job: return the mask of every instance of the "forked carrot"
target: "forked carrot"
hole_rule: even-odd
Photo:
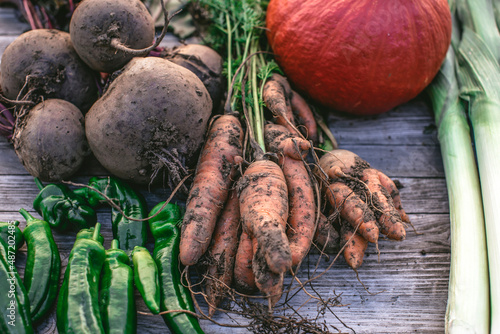
[[[373,211],[376,217],[380,227],[380,232],[389,238],[394,240],[401,241],[405,239],[406,233],[400,213],[396,208],[393,201],[393,197],[382,184],[380,180],[380,171],[371,168],[367,168],[363,172],[361,180],[365,182],[371,193],[371,203],[375,208]]]
[[[394,206],[400,214],[402,221],[409,224],[411,223],[409,218],[402,206],[400,195],[400,193],[394,182],[387,176],[378,170],[378,174],[381,185],[388,191],[393,200]]]
[[[370,209],[375,217],[381,233],[394,240],[405,240],[406,233],[403,222],[409,222],[409,218],[402,208],[398,190],[392,181],[385,175],[381,172],[373,168],[364,160],[352,152],[338,149],[330,152],[324,155],[320,160],[320,166],[336,184],[348,182],[353,179],[357,179],[353,187],[357,187],[364,195],[364,202],[368,204]],[[342,191],[344,198],[349,193],[349,189],[345,189],[345,184]],[[360,233],[368,240],[372,242],[370,238],[360,229]],[[341,194],[338,199],[342,200]],[[338,186],[338,191],[340,191],[340,186]]]
[[[241,219],[244,231],[249,234],[252,239],[256,239],[258,253],[263,255],[271,271],[278,274],[283,273],[291,268],[292,262],[290,247],[286,233],[286,224],[288,216],[288,192],[286,182],[282,170],[275,162],[265,159],[261,159],[254,162],[248,166],[244,174],[238,182],[238,189]]]
[[[310,143],[296,135],[294,135],[283,126],[275,124],[267,124],[265,127],[265,140],[268,150],[277,154],[279,158],[279,163],[283,171],[288,190],[288,196],[289,210],[287,234],[292,255],[292,265],[296,266],[302,261],[308,252],[311,245],[315,230],[316,212],[316,208],[313,185],[309,174],[302,159],[310,147]]]
[[[327,186],[325,192],[328,199],[333,208],[339,211],[341,216],[349,222],[355,230],[356,228],[360,235],[370,242],[374,243],[378,243],[379,230],[374,213],[372,211],[368,206],[355,192],[344,183],[340,181],[337,181]]]

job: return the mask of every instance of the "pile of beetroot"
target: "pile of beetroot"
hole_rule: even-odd
[[[80,3],[71,17],[69,33],[54,29],[36,29],[24,33],[8,46],[2,56],[0,72],[0,86],[4,105],[13,107],[1,114],[4,133],[11,138],[16,152],[26,169],[34,176],[46,181],[61,181],[72,176],[91,152],[109,172],[126,180],[141,184],[153,183],[160,180],[172,186],[187,174],[187,168],[194,165],[213,107],[212,98],[220,99],[223,86],[217,83],[222,71],[222,60],[216,52],[202,45],[180,47],[175,50],[158,51],[153,20],[144,4],[138,0],[111,1],[87,0]],[[146,57],[152,53],[157,57]]]

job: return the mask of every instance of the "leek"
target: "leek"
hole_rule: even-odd
[[[493,0],[493,10],[497,26],[497,27],[500,31],[500,1],[496,0]]]
[[[500,60],[500,33],[497,27],[494,14],[492,0],[456,0],[456,7],[458,16],[464,27],[467,27],[477,33],[489,47],[498,63]]]
[[[451,256],[448,298],[445,321],[445,327],[446,333],[454,334],[459,333],[489,333],[489,287],[486,243],[483,212],[479,180],[466,112],[459,98],[459,89],[455,74],[455,54],[451,46],[440,71],[426,90],[431,100],[438,132],[448,191],[450,214],[451,246]]]
[[[461,97],[468,101],[469,109],[469,116],[472,126],[477,157],[483,204],[486,231],[489,271],[491,311],[491,333],[500,333],[500,278],[500,180],[497,175],[500,168],[500,68],[495,57],[483,40],[474,32],[465,27],[457,56],[459,62],[458,77],[461,88]],[[467,208],[471,209],[475,205],[470,203]]]

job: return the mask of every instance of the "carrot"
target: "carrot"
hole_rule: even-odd
[[[256,285],[255,278],[252,267],[253,251],[253,246],[252,241],[250,237],[246,232],[242,231],[241,233],[239,242],[235,259],[234,268],[233,278],[236,290],[242,293],[249,294],[253,293],[256,289]]]
[[[382,234],[387,235],[390,239],[397,240],[404,240],[406,235],[403,222],[409,222],[409,218],[401,207],[399,192],[393,182],[385,175],[381,172],[371,167],[369,163],[350,151],[344,150],[334,150],[323,156],[320,160],[320,165],[330,178],[334,180],[339,178],[345,182],[355,178],[364,183],[355,185],[353,182],[353,188],[359,189],[358,193],[363,193],[365,198],[365,202],[369,204]],[[367,240],[371,241],[365,234],[364,236]]]
[[[372,204],[375,208],[373,211],[378,221],[381,233],[391,239],[400,241],[405,239],[406,233],[399,211],[396,209],[391,195],[381,183],[380,178],[380,172],[372,168],[368,168],[363,171],[363,174],[361,180],[365,182],[371,193],[371,198]]]
[[[400,214],[402,221],[409,224],[411,223],[409,218],[402,206],[401,202],[400,193],[394,182],[388,177],[383,173],[379,171],[378,174],[380,183],[388,192],[392,198],[394,206]]]
[[[375,215],[365,202],[351,189],[344,183],[339,181],[330,184],[325,192],[328,199],[333,208],[339,211],[341,216],[345,219],[368,241],[374,243],[378,242],[379,229],[376,220]]]
[[[272,124],[266,124],[264,133],[265,135],[266,148],[270,151],[276,153],[280,159],[280,164],[284,163],[283,162],[282,158],[287,157],[299,161],[303,159],[311,148],[311,145],[308,141],[303,139],[289,131],[289,129],[282,125]]]
[[[324,214],[320,212],[319,219],[315,234],[313,239],[318,247],[321,251],[328,254],[332,254],[337,248],[338,250],[340,236],[337,231],[332,224]]]
[[[260,292],[264,294],[268,298],[269,306],[272,308],[280,300],[284,287],[284,273],[276,273],[270,270],[269,266],[265,259],[265,255],[262,252],[262,248],[259,248],[255,238],[253,241],[253,246],[254,258],[252,263],[252,267],[255,278],[256,285]]]
[[[308,252],[311,245],[315,230],[316,209],[313,185],[308,172],[301,159],[311,147],[309,142],[289,132],[284,126],[273,124],[267,124],[265,127],[265,139],[268,150],[277,154],[279,158],[279,163],[282,167],[288,190],[289,213],[287,234],[290,246],[292,257],[292,265],[296,266],[302,261]]]
[[[271,271],[278,274],[286,271],[291,267],[292,261],[290,246],[285,232],[288,215],[288,192],[285,178],[282,171],[278,165],[270,160],[262,159],[254,162],[248,166],[244,174],[237,183],[240,205],[240,211],[243,228],[257,244],[257,253],[264,257]],[[256,252],[252,261],[255,262]]]
[[[306,131],[306,138],[310,139],[316,144],[318,140],[318,130],[316,121],[313,113],[311,109],[305,100],[301,95],[296,92],[292,90],[291,106],[293,113],[297,116],[299,123],[305,127]]]
[[[293,133],[297,131],[294,127],[295,123],[292,107],[290,102],[292,97],[292,91],[286,79],[282,76],[275,73],[266,81],[262,94],[262,98],[267,107],[273,114],[276,118],[277,123],[286,127]]]
[[[180,259],[183,265],[194,265],[206,251],[210,243],[218,216],[223,207],[233,180],[237,171],[235,167],[235,157],[240,156],[242,151],[243,132],[239,119],[231,115],[223,115],[215,119],[208,133],[207,139],[201,154],[191,189],[186,203],[186,211],[182,225],[180,247]]]
[[[207,269],[207,274],[209,278],[206,282],[205,288],[209,307],[209,317],[215,313],[216,308],[222,300],[228,287],[231,286],[234,268],[234,262],[238,246],[239,214],[239,202],[236,191],[232,190],[229,194],[228,199],[215,227],[211,245],[208,251],[209,257],[209,265]]]
[[[368,241],[360,235],[353,230],[349,225],[345,223],[341,225],[341,230],[342,242],[344,246],[343,254],[347,264],[354,270],[358,269],[361,265],[363,261],[364,255],[368,245]]]

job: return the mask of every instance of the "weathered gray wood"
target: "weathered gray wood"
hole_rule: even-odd
[[[331,113],[328,118],[328,122],[333,126],[332,132],[340,144],[344,143],[363,145],[386,145],[390,146],[397,145],[433,146],[438,145],[435,134],[434,119],[429,108],[422,98],[419,97],[386,113],[379,115],[362,117]],[[367,129],[362,132],[361,129]]]
[[[1,7],[0,10],[0,30],[2,37],[11,36],[15,37],[25,31],[29,29],[29,25],[25,22],[21,22],[18,18],[19,14],[17,10],[13,8],[5,8]]]
[[[7,46],[20,34],[28,29],[29,29],[29,25],[18,20],[15,15],[16,11],[12,8],[0,8],[0,56]]]
[[[406,241],[396,242],[381,238],[377,250],[374,244],[369,245],[362,267],[358,270],[360,283],[352,270],[348,268],[341,256],[332,267],[312,283],[315,290],[324,300],[340,295],[343,306],[334,307],[319,319],[343,333],[443,333],[449,270],[450,244],[449,214],[446,187],[437,138],[432,128],[433,117],[423,99],[418,98],[383,115],[365,117],[331,114],[328,118],[328,124],[342,147],[351,150],[402,184],[401,195],[404,208],[409,214],[416,232],[408,225]],[[19,208],[24,207],[38,217],[31,205],[38,191],[31,177],[22,166],[9,143],[3,137],[0,141],[0,221],[19,219],[23,229],[25,224],[18,212]],[[13,9],[0,8],[0,51],[28,26],[16,20]],[[159,316],[150,316],[138,314],[138,332],[147,334],[168,333],[168,329]],[[302,316],[311,318],[318,315],[318,303],[314,300],[302,305],[309,297],[301,291],[288,303]],[[298,272],[300,280],[305,281],[319,262],[318,272],[324,272],[329,264],[324,258],[318,262],[318,250],[312,250]],[[89,159],[73,181],[85,183],[90,175],[103,175],[107,173],[95,159]],[[53,232],[61,253],[64,270],[74,239],[74,234]],[[140,188],[150,207],[169,196],[169,190]],[[105,237],[105,247],[109,246],[111,240],[110,215],[109,209],[101,208],[98,212],[98,219],[103,225],[102,233]],[[206,333],[248,333],[247,328],[228,328],[218,326],[208,321],[201,321],[202,326]],[[53,314],[37,327],[37,334],[57,333]],[[244,326],[247,321],[240,316],[217,313],[214,320],[229,324],[234,318]],[[26,255],[26,245],[17,256],[19,270],[22,276]],[[148,312],[138,294],[137,304],[140,311]],[[206,304],[200,299],[202,310],[206,311]],[[287,283],[291,282],[291,276],[287,274]],[[311,287],[306,288],[312,293]]]
[[[403,206],[408,213],[447,213],[448,209],[447,196],[444,179],[440,178],[436,179],[420,178],[399,178],[399,180],[404,187],[401,192]],[[17,211],[20,204],[25,205],[31,203],[38,192],[31,175],[14,175],[0,178],[0,211]],[[166,198],[168,191],[156,188],[151,193],[145,188],[140,188],[140,190],[145,196],[150,204],[155,204],[154,201],[160,201],[161,197]],[[86,182],[87,178],[81,178],[75,179],[79,182]]]
[[[390,177],[444,177],[444,172],[439,147],[435,146],[390,146],[390,147],[378,145],[358,145],[342,144],[340,148],[351,150],[370,163],[373,167],[381,170]],[[20,166],[19,160],[16,155],[11,144],[7,143],[4,138],[0,138],[0,156],[3,157],[0,166],[0,175],[21,175],[27,173]],[[89,157],[79,173],[79,175],[98,175],[107,172],[103,168],[93,157]]]

